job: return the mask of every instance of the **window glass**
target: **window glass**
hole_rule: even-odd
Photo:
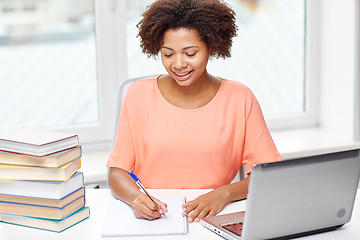
[[[0,103],[0,115],[1,129],[5,129],[21,127],[61,127],[99,122],[98,83],[97,78],[96,55],[94,24],[94,6],[93,1],[83,0],[48,0],[24,1],[2,0],[0,4],[1,13],[0,22]]]
[[[228,59],[214,59],[209,62],[208,69],[209,73],[232,80],[239,81],[250,87],[257,97],[262,107],[265,117],[281,117],[304,113],[306,100],[305,83],[305,0],[226,0],[232,6],[237,15],[238,36],[234,39],[232,49],[232,57]],[[136,25],[140,19],[141,14],[152,1],[136,0],[127,0],[127,14],[128,73],[129,78],[152,74],[165,73],[160,60],[148,59],[140,50]]]

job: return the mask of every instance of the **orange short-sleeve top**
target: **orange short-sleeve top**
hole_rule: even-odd
[[[161,94],[157,85],[157,77],[152,77],[135,82],[128,89],[122,105],[115,141],[107,165],[109,167],[117,167],[129,171],[133,171],[141,180],[144,186],[150,188],[213,188],[230,183],[237,173],[241,165],[245,165],[247,173],[251,172],[253,164],[280,161],[281,159],[264,120],[259,104],[250,89],[241,83],[224,79],[215,97],[205,106],[195,109],[184,109],[171,105]]]

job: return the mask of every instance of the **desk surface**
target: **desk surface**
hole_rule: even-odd
[[[61,233],[56,233],[8,224],[0,223],[0,240],[17,240],[26,238],[28,240],[47,240],[51,239],[55,240],[67,240],[82,239],[86,240],[109,239],[124,239],[126,238],[102,238],[101,235],[108,198],[111,194],[108,189],[90,189],[86,191],[86,205],[90,207],[91,214],[90,218]],[[351,221],[338,230],[306,237],[298,239],[319,240],[337,239],[356,240],[360,239],[360,197],[357,196]],[[205,228],[199,223],[193,223],[189,225],[189,231],[186,235],[162,236],[153,237],[152,239],[223,239]],[[187,200],[191,200],[201,194],[206,192],[206,190],[149,190],[156,196],[186,196]],[[222,213],[228,213],[245,209],[246,201],[238,201],[225,207]],[[149,239],[149,237],[125,237],[128,239]]]

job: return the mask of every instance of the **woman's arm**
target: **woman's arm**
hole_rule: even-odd
[[[112,192],[115,197],[130,205],[133,209],[134,213],[137,218],[142,218],[151,220],[156,219],[161,217],[161,212],[167,212],[166,204],[154,198],[158,205],[154,204],[149,198],[149,197],[140,191],[136,183],[132,179],[128,173],[128,172],[120,168],[111,167],[109,172],[108,183],[110,188]]]
[[[185,209],[182,216],[188,216],[188,220],[190,223],[194,221],[199,222],[203,218],[214,215],[221,211],[228,203],[238,200],[244,199],[247,197],[249,181],[250,177],[247,178],[235,183],[222,186],[215,189],[210,192],[200,196],[195,199],[182,205]]]

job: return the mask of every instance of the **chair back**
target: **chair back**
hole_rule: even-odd
[[[126,80],[120,83],[118,90],[117,97],[116,111],[115,122],[114,132],[113,139],[113,145],[114,143],[117,131],[117,127],[121,110],[122,105],[123,101],[125,95],[127,90],[131,84],[139,80],[143,79],[148,78],[155,75],[150,75],[152,76],[147,76],[132,78]]]

